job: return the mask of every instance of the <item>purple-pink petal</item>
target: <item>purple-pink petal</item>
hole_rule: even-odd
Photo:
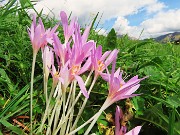
[[[91,26],[91,25],[87,27],[84,32],[82,36],[82,44],[85,44],[88,38],[89,33]]]
[[[138,126],[134,128],[124,135],[138,135],[140,131],[142,126]]]
[[[115,119],[115,135],[119,135],[120,133],[120,120],[122,113],[121,115],[122,111],[121,109],[118,105],[116,108]]]
[[[85,85],[81,77],[77,75],[74,75],[74,76],[78,83],[81,90],[81,91],[86,98],[90,98],[89,97],[88,93],[85,87]]]
[[[89,57],[87,61],[85,63],[81,68],[79,72],[78,73],[79,75],[87,71],[89,68],[91,64],[91,58]]]
[[[102,56],[100,59],[102,61],[104,61],[111,52],[112,51],[106,51]]]
[[[115,59],[116,59],[118,52],[119,51],[115,49],[115,51],[114,49],[105,61],[105,65],[107,66]]]

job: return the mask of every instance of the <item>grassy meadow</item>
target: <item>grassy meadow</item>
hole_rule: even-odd
[[[115,46],[119,51],[116,65],[121,68],[128,79],[138,74],[140,77],[149,76],[148,78],[141,82],[141,87],[137,90],[136,94],[142,94],[139,96],[130,98],[130,103],[134,107],[130,108],[134,116],[127,123],[128,129],[131,129],[136,126],[142,125],[140,135],[167,135],[180,135],[180,45],[175,45],[171,43],[162,44],[157,42],[152,39],[140,40],[132,40],[126,35],[118,38]],[[27,12],[28,9],[33,9],[33,4],[21,2],[20,6],[12,7],[13,1],[3,7],[0,7],[0,134],[17,134],[17,135],[29,133],[30,123],[29,117],[30,107],[30,84],[32,55],[32,46],[27,31],[27,27],[30,27],[32,22],[30,17]],[[42,60],[41,52],[39,52],[37,58],[35,72],[33,102],[34,109],[33,110],[33,129],[37,129],[40,125],[42,112],[45,110],[45,100],[43,92]],[[100,107],[107,96],[108,92],[108,85],[100,78],[99,78],[93,90],[78,124],[80,125],[90,118]],[[99,118],[91,132],[100,135],[111,135],[110,131],[114,129],[114,124],[106,117],[110,115],[114,116],[116,104],[123,108],[127,102],[125,99],[120,102],[117,102],[108,108]],[[88,39],[96,41],[98,45],[103,45],[103,51],[108,50],[111,45],[106,45],[107,37],[97,34],[92,28]],[[58,22],[53,18],[48,18],[40,13],[39,16],[43,20],[45,27],[52,27]],[[80,98],[77,105],[74,107],[78,109],[81,105],[84,99]],[[59,33],[58,36],[63,39],[62,36],[62,28],[60,25],[58,29]],[[87,127],[87,125],[76,134],[82,135]]]

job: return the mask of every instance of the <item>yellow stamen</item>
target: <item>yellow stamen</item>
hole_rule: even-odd
[[[54,75],[55,78],[59,78],[60,76],[59,72],[56,72]]]
[[[98,60],[97,65],[98,63],[98,71],[102,71],[105,65],[102,61]]]
[[[122,82],[121,84],[120,82],[120,89],[123,85]]]
[[[71,69],[71,74],[73,74],[73,75],[77,73],[78,71],[79,73],[80,68],[81,67],[77,65],[73,65]]]

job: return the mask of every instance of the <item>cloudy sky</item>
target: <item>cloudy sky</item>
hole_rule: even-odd
[[[43,7],[43,13],[46,14],[53,12],[54,15],[59,18],[59,12],[62,10],[66,11],[69,15],[71,11],[73,16],[77,16],[79,19],[79,21],[83,26],[89,24],[99,11],[99,17],[97,20],[98,22],[101,17],[101,19],[97,29],[102,34],[106,34],[111,28],[115,28],[116,32],[119,34],[129,34],[130,36],[138,38],[141,34],[141,39],[154,37],[171,32],[180,31],[180,0],[39,0],[35,7],[39,12]]]

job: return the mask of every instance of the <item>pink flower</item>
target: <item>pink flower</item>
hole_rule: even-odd
[[[133,94],[140,86],[139,82],[143,80],[148,77],[147,76],[143,78],[139,79],[137,75],[133,77],[129,80],[126,83],[124,79],[123,81],[122,75],[122,72],[120,72],[120,68],[118,68],[118,69],[114,74],[115,69],[116,61],[113,61],[112,68],[112,72],[110,75],[108,69],[107,72],[108,72],[105,76],[104,74],[104,79],[106,80],[108,76],[108,80],[107,80],[109,84],[109,93],[107,99],[109,102],[109,104],[112,104],[117,101],[131,97],[133,97],[138,95],[140,94]]]
[[[52,44],[53,42],[52,37],[59,25],[58,23],[54,28],[51,29],[50,27],[48,30],[45,30],[42,20],[39,17],[39,21],[37,25],[36,22],[36,15],[33,16],[33,21],[30,28],[28,28],[28,32],[32,45],[34,53],[37,53],[38,52],[40,48],[44,48],[45,44],[46,46],[48,42],[49,43]]]
[[[46,43],[46,38],[44,26],[40,18],[39,21],[39,22],[36,26],[36,17],[34,14],[33,19],[33,21],[30,28],[28,28],[28,32],[32,45],[33,51],[36,55],[38,51],[42,46],[44,46]]]
[[[107,81],[108,81],[109,85],[109,93],[107,98],[105,102],[105,106],[106,108],[115,102],[116,102],[120,100],[132,97],[139,95],[140,94],[133,94],[140,86],[139,82],[143,80],[148,77],[147,76],[143,78],[139,79],[137,75],[133,77],[129,80],[126,82],[122,77],[122,71],[121,73],[119,68],[115,73],[114,73],[116,61],[114,59],[112,66],[112,72],[110,75],[108,70],[107,69],[108,74],[103,74],[103,79]]]
[[[95,70],[95,75],[98,76],[99,74],[103,76],[103,72],[112,62],[113,61],[116,59],[118,53],[118,49],[117,51],[116,49],[111,52],[112,51],[106,51],[102,56],[102,46],[98,46],[98,47],[93,49],[91,57],[92,59],[92,69]]]
[[[86,43],[80,33],[80,30],[78,26],[78,30],[77,28],[73,37],[74,45],[73,43],[71,53],[69,50],[69,56],[70,56],[69,60],[70,76],[70,80],[77,80],[78,83],[81,90],[81,91],[86,98],[90,97],[89,96],[86,89],[83,79],[80,76],[80,75],[88,70],[91,64],[91,59],[90,57],[91,51],[95,44],[93,41],[90,41]],[[84,41],[84,45],[83,43]]]
[[[52,51],[52,49],[51,49],[47,46],[45,46],[43,50],[42,48],[42,52],[43,66],[46,79],[47,80],[48,80],[49,72],[49,68],[52,67],[50,66],[54,64],[54,55]]]
[[[66,45],[66,47],[63,43],[62,45],[57,35],[55,33],[53,36],[54,43],[53,44],[54,51],[57,57],[58,57],[57,60],[60,67],[61,64],[63,67],[68,60],[69,59],[70,45],[68,42]]]
[[[71,22],[69,26],[68,23],[68,19],[66,13],[63,11],[61,11],[60,14],[60,16],[62,23],[64,33],[65,41],[65,45],[67,43],[74,32],[75,28],[76,20],[75,18],[71,20]]]
[[[72,51],[72,56],[70,60],[70,80],[73,81],[74,79],[77,80],[79,86],[81,90],[81,91],[86,98],[90,97],[89,96],[86,89],[83,79],[80,77],[80,73],[81,74],[88,70],[91,63],[90,57],[89,59],[88,57],[86,61],[84,55],[85,54],[80,54],[79,56],[75,56],[78,54],[73,54],[73,53]],[[84,65],[83,63],[84,61]]]
[[[52,65],[52,71],[50,70],[51,75],[52,75],[53,80],[53,84],[55,87],[60,79],[60,74],[58,70],[60,69],[56,70],[56,69],[54,65]]]
[[[116,107],[115,120],[115,135],[138,135],[140,131],[141,127],[142,126],[138,126],[133,129],[130,131],[126,133],[126,128],[127,130],[126,126],[122,125],[120,125],[120,122],[123,117],[123,113],[120,107],[118,106]]]

